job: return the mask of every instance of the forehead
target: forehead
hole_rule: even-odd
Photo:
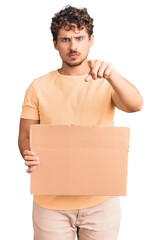
[[[75,37],[79,35],[88,35],[87,31],[85,27],[81,30],[74,24],[71,24],[75,26],[75,28],[68,30],[64,28],[64,26],[61,27],[58,34],[58,37],[71,37],[71,36]]]

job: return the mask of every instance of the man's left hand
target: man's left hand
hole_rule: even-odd
[[[96,80],[98,78],[104,78],[108,80],[110,78],[111,78],[112,73],[114,70],[114,69],[111,63],[108,63],[104,61],[102,61],[98,59],[99,60],[89,60],[88,63],[91,69],[88,76],[86,77],[85,81]]]

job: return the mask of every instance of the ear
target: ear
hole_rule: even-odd
[[[90,38],[90,47],[92,47],[94,40],[94,34],[92,34]]]
[[[54,47],[57,51],[58,49],[58,47],[56,42],[53,38]]]

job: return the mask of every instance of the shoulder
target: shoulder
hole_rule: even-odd
[[[37,95],[37,92],[41,91],[46,88],[49,84],[47,83],[51,82],[51,78],[52,80],[55,74],[55,71],[51,71],[45,74],[40,76],[41,77],[35,78],[33,79],[28,86],[28,87],[26,91],[27,93],[31,93],[35,95]]]
[[[34,79],[32,82],[33,84],[37,85],[41,84],[45,84],[52,79],[55,75],[55,70],[53,71],[51,71],[47,73],[42,75],[42,76],[39,77]]]
[[[55,78],[56,74],[55,73],[56,70],[54,70],[40,76],[40,77],[33,79],[31,83],[30,84],[29,88],[33,89],[33,91],[37,91],[36,92],[40,90],[41,91],[46,88],[50,87],[50,85],[51,81]]]

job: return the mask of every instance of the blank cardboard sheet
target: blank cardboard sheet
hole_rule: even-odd
[[[35,124],[30,126],[30,149],[39,157],[40,163],[30,175],[30,193],[40,195],[70,195],[121,196],[126,196],[127,178],[128,153],[129,149],[129,137],[130,129],[127,127],[111,127],[89,126],[65,125]]]

